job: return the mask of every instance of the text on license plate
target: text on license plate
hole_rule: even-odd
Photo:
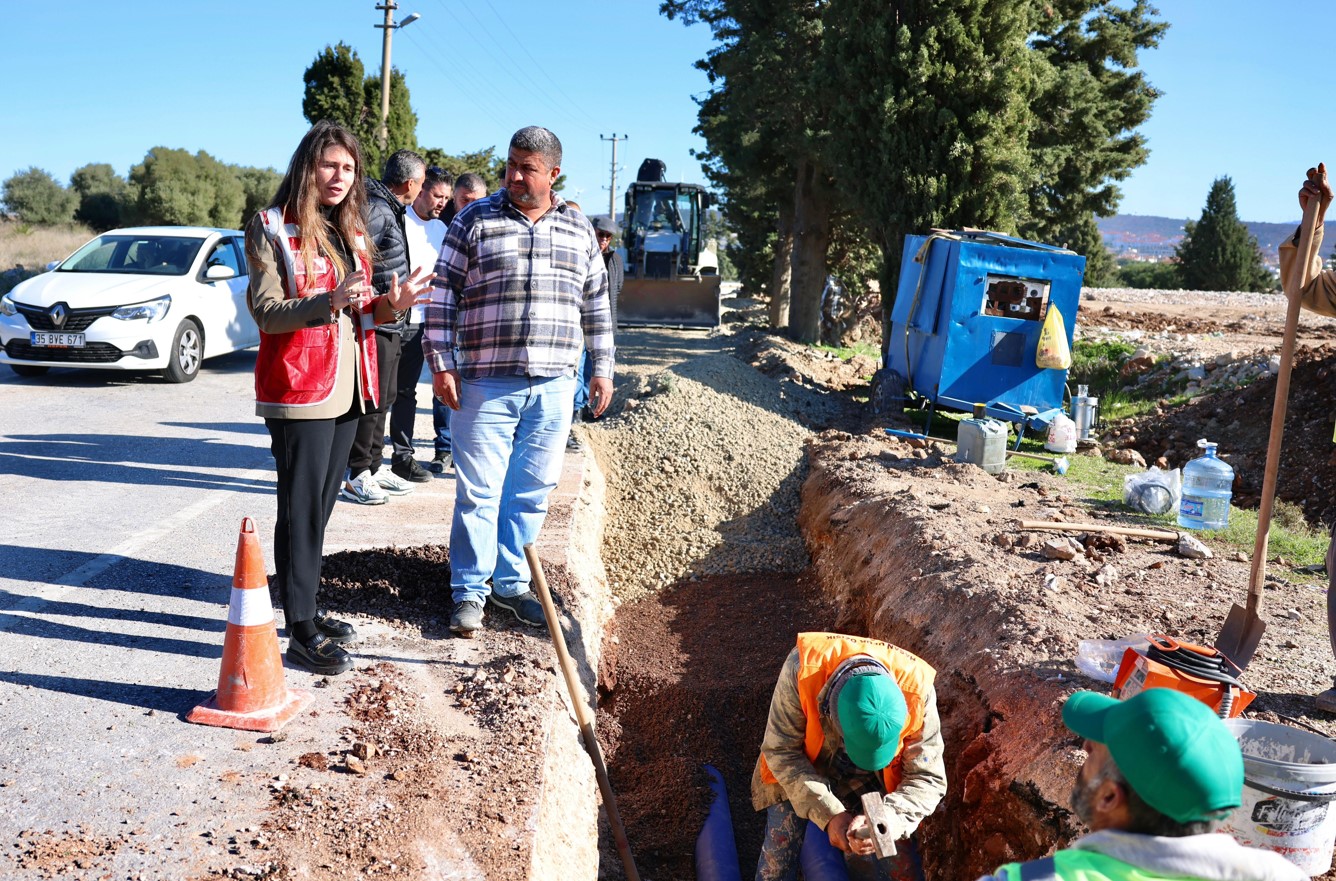
[[[85,346],[85,334],[79,333],[31,332],[31,342],[32,346],[81,348]]]

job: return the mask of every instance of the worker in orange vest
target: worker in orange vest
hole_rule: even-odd
[[[767,811],[766,830],[755,881],[788,881],[795,878],[807,820],[824,830],[833,846],[844,852],[850,872],[893,879],[922,878],[917,853],[913,846],[900,846],[898,855],[877,861],[872,840],[857,834],[867,821],[861,814],[861,795],[876,790],[898,823],[891,824],[894,839],[907,839],[945,795],[946,784],[942,739],[933,685],[935,669],[913,654],[894,645],[868,638],[829,633],[802,633],[783,665],[772,699],[761,754],[753,774],[751,788],[754,809]]]

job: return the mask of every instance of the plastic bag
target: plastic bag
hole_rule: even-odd
[[[1127,649],[1131,648],[1143,653],[1148,649],[1150,643],[1149,636],[1142,634],[1115,640],[1080,640],[1075,661],[1076,665],[1081,672],[1090,678],[1111,684],[1115,681],[1117,672]]]
[[[1166,514],[1177,510],[1181,497],[1181,470],[1176,468],[1166,472],[1152,465],[1148,471],[1138,474],[1127,475],[1124,479],[1124,503],[1135,510],[1151,514]]]
[[[1041,330],[1036,357],[1036,365],[1041,369],[1068,369],[1071,364],[1071,355],[1064,321],[1059,310],[1050,304]]]

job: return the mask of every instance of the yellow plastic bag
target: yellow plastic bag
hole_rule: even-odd
[[[1036,365],[1042,369],[1068,369],[1071,364],[1071,356],[1064,322],[1060,311],[1051,304],[1047,310],[1040,336],[1036,356]]]

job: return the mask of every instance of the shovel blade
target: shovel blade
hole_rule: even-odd
[[[1250,615],[1245,607],[1234,603],[1229,612],[1214,646],[1241,670],[1247,667],[1254,655],[1267,626],[1266,622],[1255,614]]]

